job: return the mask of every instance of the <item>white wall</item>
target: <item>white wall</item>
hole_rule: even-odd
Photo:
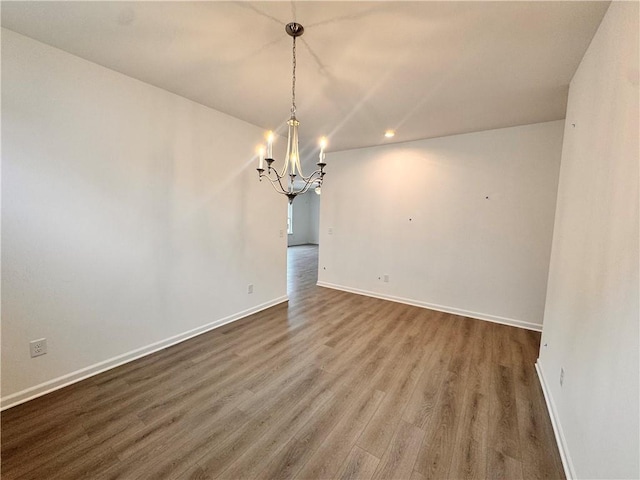
[[[640,478],[639,371],[639,174],[639,91],[638,76],[639,10],[637,2],[613,2],[571,82],[568,103],[554,236],[540,357],[538,364],[561,442],[569,475],[578,478]],[[564,371],[563,387],[559,383],[561,367]]]
[[[319,218],[319,213],[320,197],[313,190],[298,196],[293,203],[293,234],[288,235],[288,246],[308,244],[318,244]]]
[[[551,122],[329,154],[326,181],[323,187],[320,232],[319,284],[383,297],[475,317],[540,329],[543,315],[563,131],[563,121]],[[384,274],[389,274],[389,283],[384,282]]]
[[[309,243],[314,244],[319,244],[319,237],[320,207],[322,195],[317,195],[314,191],[314,195],[310,197],[309,212],[310,223],[309,234]]]
[[[264,134],[259,128],[4,29],[2,33],[2,389],[5,406],[223,322],[286,299],[286,241],[279,231],[286,228],[286,201],[257,180],[252,153]],[[28,341],[46,336],[49,354],[32,359],[29,355]],[[254,294],[247,295],[247,284],[254,283]]]

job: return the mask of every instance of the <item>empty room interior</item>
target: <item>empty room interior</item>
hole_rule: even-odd
[[[3,479],[466,479],[640,479],[639,1],[441,1],[183,1],[1,1],[1,473]]]

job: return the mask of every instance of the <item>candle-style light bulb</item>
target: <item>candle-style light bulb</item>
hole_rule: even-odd
[[[264,146],[260,146],[258,147],[259,159],[259,169],[263,169],[264,165],[265,149],[265,147]]]
[[[322,137],[319,142],[320,148],[319,161],[320,163],[324,162],[325,156],[324,149],[326,148],[327,144],[327,139],[326,137]]]
[[[273,158],[272,153],[272,147],[274,139],[274,133],[270,130],[267,135],[267,149],[266,154],[267,158]]]

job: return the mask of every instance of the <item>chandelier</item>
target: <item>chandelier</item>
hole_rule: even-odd
[[[259,153],[259,165],[257,169],[260,181],[265,178],[270,182],[276,192],[286,195],[291,204],[297,195],[305,193],[313,186],[318,195],[324,178],[325,156],[324,150],[328,142],[324,136],[320,141],[320,151],[318,164],[318,169],[308,176],[303,175],[301,166],[298,145],[298,130],[299,122],[296,117],[295,89],[296,83],[296,38],[302,35],[305,27],[297,23],[293,22],[286,25],[285,30],[293,38],[292,57],[292,101],[290,118],[287,122],[288,130],[287,150],[283,166],[280,172],[273,166],[274,160],[272,150],[274,136],[272,132],[268,133],[266,150],[261,146]],[[268,163],[265,174],[264,162]],[[296,179],[299,175],[300,179],[296,184]]]

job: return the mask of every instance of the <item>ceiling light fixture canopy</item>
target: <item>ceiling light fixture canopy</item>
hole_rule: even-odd
[[[266,150],[262,147],[259,152],[259,165],[257,169],[260,181],[265,178],[270,182],[276,192],[286,195],[291,204],[297,195],[307,192],[314,185],[317,193],[320,193],[320,188],[323,182],[325,162],[325,148],[328,142],[324,136],[320,141],[320,151],[318,164],[318,169],[308,176],[304,175],[301,167],[298,144],[298,130],[299,122],[296,117],[295,87],[296,83],[296,38],[302,35],[305,28],[300,24],[293,22],[285,25],[285,31],[293,38],[292,57],[292,98],[291,115],[288,121],[288,133],[287,150],[282,170],[278,172],[272,165],[274,161],[272,150],[274,136],[272,132],[268,133]],[[301,182],[296,186],[295,181],[297,176],[301,177]],[[266,174],[264,166],[265,160],[267,164]],[[286,181],[282,184],[285,177],[289,177]]]

